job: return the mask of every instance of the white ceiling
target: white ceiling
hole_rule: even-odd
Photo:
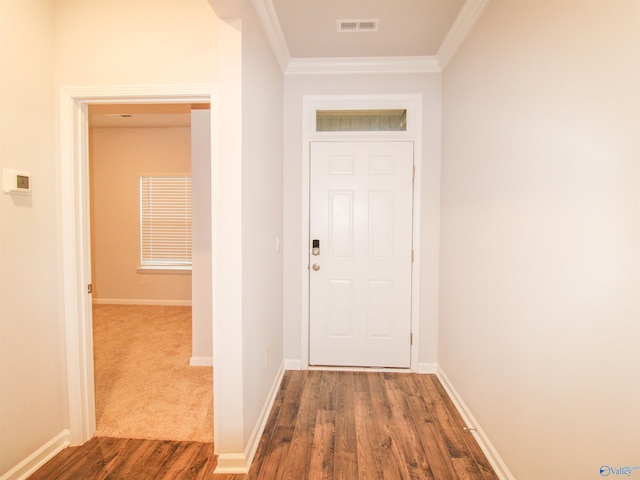
[[[451,28],[463,5],[465,0],[271,0],[291,57],[297,58],[351,57],[410,56],[435,56],[446,35]],[[377,32],[337,32],[337,19],[379,19]]]

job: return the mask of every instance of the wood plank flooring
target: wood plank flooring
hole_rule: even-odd
[[[212,475],[216,462],[211,444],[141,440],[95,438],[83,446],[68,448],[32,476],[29,480],[68,479],[195,479],[211,478],[218,480],[334,479],[338,480],[371,479],[498,480],[471,433],[463,428],[465,424],[435,375],[362,372],[312,371],[287,371],[284,377],[248,475]]]
[[[435,375],[425,375],[375,372],[289,371],[285,375],[249,474],[246,478],[253,480],[292,479],[375,479],[494,480],[498,479],[471,432],[464,429],[465,423]],[[232,477],[216,476],[217,480],[232,480]]]
[[[202,480],[211,478],[216,464],[212,443],[187,442],[94,437],[82,446],[65,449],[31,476],[28,480],[120,480],[129,479],[136,480],[159,479]]]

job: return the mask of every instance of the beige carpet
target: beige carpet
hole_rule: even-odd
[[[213,442],[213,395],[211,367],[193,367],[189,365],[191,354],[191,307],[94,305],[93,313],[97,436],[189,441]]]

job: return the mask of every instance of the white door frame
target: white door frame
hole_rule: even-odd
[[[63,310],[65,321],[66,353],[68,385],[69,420],[69,442],[74,445],[81,444],[91,438],[96,429],[93,359],[93,345],[91,319],[91,297],[87,292],[87,286],[91,280],[88,137],[88,106],[92,104],[125,103],[211,103],[213,116],[217,98],[216,86],[208,84],[190,85],[88,87],[62,88],[60,97],[59,164],[61,198]],[[213,152],[216,139],[212,121],[211,139]],[[217,156],[212,155],[212,163]]]
[[[421,207],[422,173],[422,112],[423,98],[422,94],[391,94],[387,95],[303,95],[302,183],[302,224],[301,283],[302,287],[301,312],[301,369],[309,369],[309,323],[310,319],[309,304],[309,250],[310,240],[309,236],[310,216],[309,210],[310,202],[310,142],[315,141],[410,141],[414,143],[414,157],[415,173],[413,197],[413,237],[414,259],[412,271],[411,329],[413,337],[411,348],[411,371],[419,372],[420,270]],[[369,109],[407,109],[407,130],[400,132],[316,132],[316,110],[366,110]]]

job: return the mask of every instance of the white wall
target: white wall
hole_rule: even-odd
[[[161,304],[190,303],[192,298],[192,279],[189,271],[183,274],[137,273],[140,262],[140,194],[139,183],[140,175],[191,175],[191,129],[187,127],[165,127],[161,128],[91,128],[90,133],[90,185],[92,213],[91,223],[93,300],[98,303],[119,302],[153,301]],[[210,191],[209,178],[205,177],[205,191]],[[210,232],[210,220],[203,230],[205,234]]]
[[[243,354],[242,347],[243,335],[242,312],[242,220],[241,216],[242,186],[242,43],[241,20],[232,22],[221,21],[218,28],[219,93],[218,109],[212,105],[213,123],[219,128],[214,128],[216,149],[213,153],[212,179],[221,178],[220,188],[212,190],[212,210],[217,217],[212,223],[212,241],[217,238],[218,243],[213,251],[213,305],[214,327],[213,331],[214,373],[214,445],[218,458],[218,470],[226,454],[234,456],[245,449],[243,406]],[[244,467],[245,461],[242,457],[239,463]],[[216,156],[225,161],[215,161]],[[221,274],[220,269],[227,274]]]
[[[302,299],[301,276],[306,266],[302,264],[302,187],[302,100],[304,95],[373,94],[423,94],[423,149],[421,258],[420,364],[435,364],[437,360],[438,263],[440,175],[440,113],[441,97],[440,74],[420,74],[402,75],[378,74],[373,75],[286,75],[285,80],[285,97],[284,118],[285,124],[284,191],[284,354],[286,359],[294,364],[301,361],[301,312]]]
[[[60,300],[59,252],[60,248],[58,220],[57,179],[54,144],[53,49],[53,2],[42,0],[11,1],[1,0],[0,5],[0,146],[0,167],[23,170],[31,174],[32,193],[30,197],[13,197],[0,192],[0,477],[42,445],[64,432],[67,423],[65,405],[66,382],[63,343],[63,323]]]
[[[264,35],[260,24],[251,6],[243,17],[242,56],[242,150],[242,206],[243,316],[243,356],[245,437],[249,437],[283,360],[282,287],[282,249],[276,250],[276,243],[282,241],[283,207],[283,75]],[[265,366],[265,348],[269,348],[268,359]]]
[[[244,467],[254,441],[259,441],[256,428],[266,402],[282,365],[282,254],[276,251],[276,238],[282,238],[282,74],[265,38],[250,1],[214,2],[217,14],[225,20],[220,25],[219,77],[221,108],[220,154],[228,159],[224,171],[212,173],[229,175],[234,179],[226,184],[228,202],[234,194],[241,210],[240,223],[231,217],[224,220],[231,230],[241,229],[241,293],[233,289],[229,292],[233,302],[240,302],[241,319],[221,325],[216,321],[214,335],[216,409],[214,417],[224,410],[225,414],[216,425],[214,444],[219,455],[218,464],[225,468]],[[218,396],[221,380],[233,385],[233,398],[229,397],[220,402]],[[217,362],[222,350],[232,362]],[[227,249],[234,252],[238,245],[228,245]],[[265,350],[268,346],[268,360],[265,365]],[[214,205],[219,201],[214,191]]]
[[[640,323],[638,301],[639,233],[640,47],[640,4],[636,1],[495,1],[491,2],[466,41],[443,74],[443,143],[439,363],[514,475],[519,480],[550,478],[577,479],[601,478],[600,466],[640,466]]]

